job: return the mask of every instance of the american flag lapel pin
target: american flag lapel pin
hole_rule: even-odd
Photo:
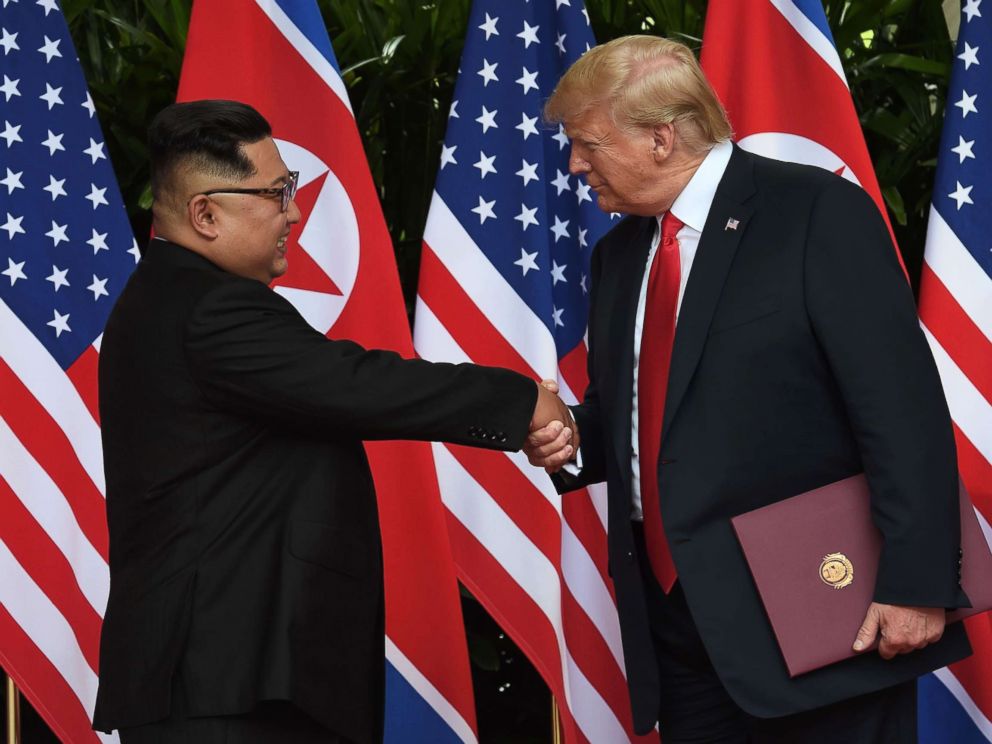
[[[727,222],[725,227],[725,231],[730,230],[737,230],[739,224],[739,220],[733,218],[729,218]]]

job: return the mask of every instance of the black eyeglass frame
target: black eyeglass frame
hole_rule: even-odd
[[[262,188],[220,188],[199,192],[193,196],[201,195],[208,196],[219,194],[242,194],[268,196],[274,196],[279,195],[281,199],[281,212],[286,212],[290,203],[295,196],[297,190],[299,175],[299,171],[289,171],[289,178],[283,186]]]

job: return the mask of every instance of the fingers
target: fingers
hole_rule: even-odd
[[[543,379],[540,384],[546,389],[551,392],[556,394],[559,392],[559,388],[558,384],[555,380],[551,379]]]
[[[876,604],[872,603],[867,613],[864,621],[858,631],[856,639],[853,645],[854,652],[861,652],[871,648],[875,642],[879,629],[879,616]]]
[[[869,617],[874,615],[881,640],[879,646],[879,654],[886,659],[891,659],[900,654],[904,654],[921,649],[941,639],[945,623],[945,613],[942,608],[908,607],[873,603],[869,610]],[[864,650],[858,648],[858,642],[862,640],[861,631],[855,644],[855,650]]]
[[[531,464],[545,469],[554,468],[554,473],[572,458],[575,448],[571,441],[573,437],[573,432],[571,428],[566,426],[560,421],[553,421],[546,426],[529,434],[523,449]]]

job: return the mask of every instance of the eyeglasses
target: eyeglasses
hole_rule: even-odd
[[[221,188],[200,192],[194,195],[203,195],[208,196],[216,194],[241,194],[258,195],[270,197],[279,195],[281,211],[286,212],[290,203],[295,196],[297,190],[299,171],[290,171],[288,179],[284,185],[279,187],[259,188]]]

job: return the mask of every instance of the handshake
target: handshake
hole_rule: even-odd
[[[558,384],[552,380],[543,380],[538,386],[538,398],[530,425],[530,432],[522,448],[532,466],[543,467],[548,474],[557,472],[568,462],[574,459],[580,443],[579,433],[571,412],[558,396]]]

